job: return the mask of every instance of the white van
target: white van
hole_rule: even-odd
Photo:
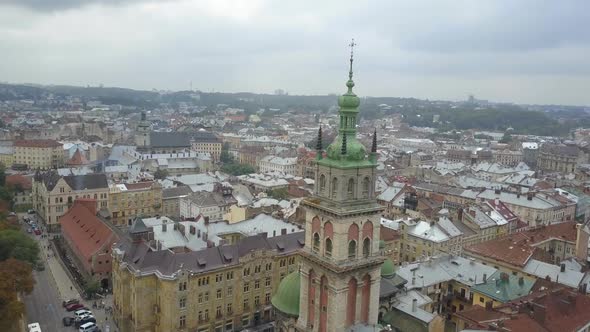
[[[92,312],[86,309],[82,309],[80,310],[76,310],[74,314],[76,318],[81,318],[82,316],[91,315],[92,313]]]
[[[97,331],[98,328],[96,324],[91,322],[89,322],[84,324],[79,327],[79,332],[93,332]]]
[[[28,332],[42,332],[41,328],[40,327],[39,323],[30,323],[32,324],[28,324]]]

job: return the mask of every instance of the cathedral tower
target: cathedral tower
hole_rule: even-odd
[[[150,125],[146,119],[146,113],[142,111],[141,115],[141,119],[136,128],[135,139],[135,143],[138,150],[142,151],[148,149],[151,144],[150,141]]]
[[[324,157],[322,151],[321,130],[318,135],[316,173],[314,195],[302,202],[306,217],[305,245],[301,252],[299,310],[296,329],[302,331],[316,331],[320,332],[345,331],[356,325],[377,325],[380,279],[380,270],[383,259],[379,252],[379,238],[381,207],[376,201],[374,192],[377,162],[375,142],[369,154],[356,137],[357,116],[360,99],[353,92],[353,41],[351,48],[349,79],[346,84],[347,92],[338,98],[339,112],[339,123],[338,136],[327,148]]]

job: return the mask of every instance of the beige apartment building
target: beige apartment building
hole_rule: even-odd
[[[49,169],[62,167],[64,164],[64,154],[63,145],[55,140],[45,139],[37,139],[33,140],[17,140],[14,144],[14,163],[17,164],[26,165],[31,169]]]
[[[153,235],[144,223],[134,225],[129,229],[132,239],[127,243],[122,242],[113,251],[113,286],[114,318],[121,332],[135,331],[140,332],[197,331],[202,332],[239,331],[249,327],[261,332],[273,320],[271,299],[282,280],[290,273],[298,269],[298,252],[305,238],[302,232],[268,238],[263,235],[247,237],[235,244],[188,252],[176,252],[172,250],[149,250],[150,239]]]
[[[215,162],[219,161],[221,153],[222,147],[222,141],[212,133],[204,131],[200,131],[195,133],[191,134],[192,138],[191,143],[191,150],[200,153],[210,153],[211,157]]]
[[[150,181],[145,182],[114,184],[109,185],[109,209],[111,216],[112,224],[119,226],[130,226],[133,220],[136,216],[151,217],[158,215],[162,213],[162,187],[158,182]]]
[[[61,176],[55,171],[48,171],[46,172],[37,172],[33,178],[32,195],[32,199],[33,207],[50,231],[55,231],[59,229],[59,218],[67,212],[77,198],[91,198],[97,200],[97,210],[108,209],[108,199],[109,189],[106,176],[105,174],[96,174]]]

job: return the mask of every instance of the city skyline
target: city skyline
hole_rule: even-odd
[[[4,60],[0,67],[3,81],[22,83],[116,86],[137,89],[185,90],[192,86],[203,91],[271,93],[277,88],[299,95],[338,94],[347,65],[346,46],[353,36],[359,45],[356,49],[355,76],[359,84],[358,94],[362,96],[410,97],[439,100],[463,100],[470,94],[494,101],[527,104],[552,104],[589,105],[590,98],[583,89],[590,83],[590,32],[577,28],[583,25],[586,5],[583,1],[538,6],[529,0],[515,4],[507,1],[481,2],[429,2],[415,3],[375,1],[369,3],[337,2],[282,4],[263,1],[219,1],[213,2],[171,1],[54,1],[50,2],[8,0],[0,3],[0,32],[5,38],[0,44]]]

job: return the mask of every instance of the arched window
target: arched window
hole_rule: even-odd
[[[320,193],[324,193],[325,189],[326,181],[325,176],[323,173],[320,177],[320,181],[319,182],[320,186],[319,189]]]
[[[332,257],[332,252],[333,248],[332,241],[330,238],[327,238],[325,241],[325,256],[330,257]]]
[[[362,185],[362,192],[363,198],[367,198],[369,197],[370,181],[369,177],[365,177],[363,180]]]
[[[364,257],[368,257],[370,254],[370,240],[369,238],[365,238],[363,242],[363,255]]]
[[[313,250],[317,252],[318,250],[319,252],[320,240],[320,235],[318,233],[314,233],[313,238]]]
[[[357,245],[356,241],[355,240],[351,240],[349,241],[348,250],[348,257],[349,259],[353,259],[356,257]]]
[[[332,181],[332,191],[331,196],[332,198],[336,198],[338,189],[338,180],[335,176]]]
[[[353,199],[354,197],[354,179],[352,178],[350,178],[348,182],[347,191],[348,199]]]

